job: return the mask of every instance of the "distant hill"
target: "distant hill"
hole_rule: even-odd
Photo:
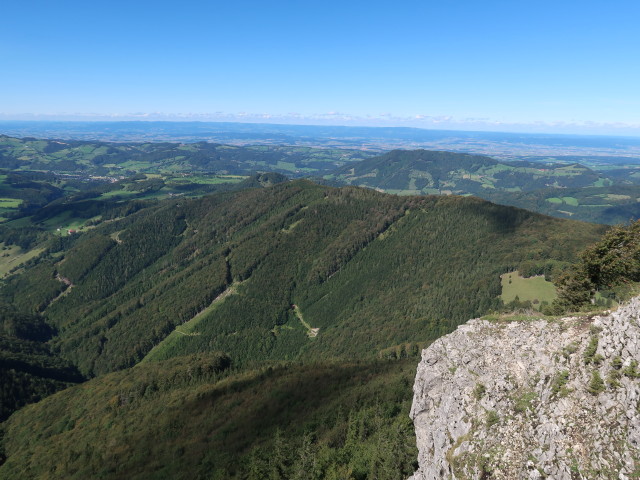
[[[640,166],[640,138],[620,136],[493,132],[442,130],[405,127],[385,127],[310,125],[192,121],[0,121],[0,132],[16,137],[35,136],[39,138],[49,138],[117,142],[181,142],[192,143],[200,141],[238,145],[292,145],[327,148],[355,148],[381,152],[397,149],[412,149],[419,148],[488,155],[505,160],[529,159],[535,161],[575,162],[588,165],[607,163]]]
[[[437,151],[417,150],[413,151],[395,150],[386,154],[340,168],[332,176],[337,179],[349,184],[379,188],[395,193],[418,194],[472,194],[477,195],[490,190],[499,190],[515,192],[534,190],[547,187],[568,188],[566,187],[607,186],[614,183],[605,177],[579,164],[568,165],[556,164],[547,165],[527,162],[501,162],[486,156]]]
[[[602,172],[597,172],[580,164],[536,163],[520,161],[516,162],[499,161],[486,156],[436,151],[418,150],[412,151],[397,150],[342,167],[332,174],[324,176],[327,180],[344,184],[364,186],[398,194],[448,194],[471,195],[556,216],[605,223],[616,223],[640,216],[640,185],[619,178],[610,178]]]
[[[238,183],[242,177],[272,172],[291,177],[311,177],[328,184],[365,186],[396,194],[447,194],[474,195],[493,201],[560,217],[612,224],[640,217],[640,169],[634,164],[609,164],[604,159],[591,161],[592,169],[579,163],[559,163],[552,158],[535,157],[535,161],[503,161],[480,155],[426,150],[397,150],[372,158],[373,152],[364,150],[271,145],[224,145],[204,142],[192,143],[112,143],[71,140],[21,139],[0,135],[0,221],[42,207],[52,200],[91,190],[94,197],[147,198],[164,198],[171,195],[199,195],[221,189],[219,183]],[[580,160],[578,155],[565,159]]]
[[[188,143],[148,142],[112,143],[89,141],[24,138],[14,138],[0,134],[0,168],[8,169],[105,176],[129,176],[138,173],[160,173],[199,172],[225,174],[248,175],[257,172],[276,172],[296,176],[303,176],[311,174],[323,174],[349,162],[367,158],[372,153],[351,149],[319,148],[288,146],[237,146],[206,142]]]

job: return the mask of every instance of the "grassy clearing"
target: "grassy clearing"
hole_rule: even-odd
[[[631,196],[627,195],[609,194],[603,194],[599,196],[601,197],[606,201],[626,201],[631,199]]]
[[[17,208],[23,203],[23,199],[5,198],[0,198],[0,208],[13,209]]]
[[[577,198],[573,197],[553,197],[545,199],[548,202],[557,205],[566,204],[564,205],[575,206],[579,206],[579,201]]]
[[[208,185],[214,185],[228,183],[238,183],[247,178],[246,176],[232,175],[219,175],[213,176],[197,175],[192,176],[182,177],[181,176],[180,180],[187,180],[183,183],[192,183]]]
[[[23,217],[13,220],[8,221],[6,225],[10,225],[13,228],[17,228],[21,227],[30,226],[32,223],[32,218],[33,217],[29,216],[27,217]]]
[[[109,192],[103,193],[100,198],[110,198],[120,196],[129,196],[138,194],[139,192],[124,190],[120,189],[122,190],[113,190]]]
[[[592,185],[595,187],[604,187],[609,186],[612,184],[611,180],[602,178],[600,178]]]
[[[506,303],[513,301],[517,296],[520,301],[531,301],[535,308],[539,308],[541,302],[545,301],[551,303],[557,296],[555,287],[552,283],[545,280],[544,276],[538,276],[527,278],[520,277],[518,270],[501,275],[502,290],[501,299]]]
[[[568,205],[574,206],[578,206],[579,204],[579,200],[574,197],[562,197],[563,202]]]
[[[21,248],[15,245],[5,246],[4,243],[0,243],[0,277],[4,277],[8,275],[10,270],[22,264],[40,254],[45,249],[35,249],[27,251],[22,250]]]
[[[46,220],[40,224],[50,231],[62,236],[67,236],[69,230],[81,231],[85,231],[92,228],[96,228],[93,226],[86,226],[86,223],[92,220],[96,220],[100,218],[100,216],[95,216],[89,219],[75,217],[68,211]]]
[[[295,164],[290,162],[278,161],[276,165],[276,169],[277,168],[293,172],[296,171],[297,168]]]

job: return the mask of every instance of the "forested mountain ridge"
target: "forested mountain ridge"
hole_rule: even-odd
[[[499,161],[486,156],[439,151],[415,150],[395,150],[386,154],[342,167],[336,171],[335,176],[348,183],[385,189],[427,194],[432,193],[479,194],[488,189],[497,189],[507,191],[528,191],[553,186],[562,188],[592,186],[598,183],[608,185],[614,183],[605,176],[579,164],[547,164],[520,161],[516,162]]]
[[[386,154],[341,167],[324,178],[338,183],[365,186],[392,193],[405,194],[446,194],[475,195],[494,202],[510,205],[560,217],[613,224],[640,217],[640,186],[632,171],[623,169],[596,171],[580,164],[552,163],[519,161],[509,162],[496,160],[486,156],[437,151],[417,150],[410,151],[395,150]]]
[[[356,187],[333,188],[299,180],[261,188],[223,192],[196,199],[182,197],[156,202],[121,203],[120,210],[82,233],[48,239],[41,254],[4,279],[0,292],[1,303],[12,305],[2,331],[21,351],[22,369],[2,383],[14,400],[4,414],[85,378],[97,377],[20,410],[1,425],[0,475],[60,478],[153,478],[159,474],[188,479],[204,475],[214,478],[364,478],[371,473],[388,480],[412,472],[416,455],[408,415],[413,367],[419,349],[471,317],[502,308],[500,274],[515,270],[556,275],[575,260],[577,252],[600,237],[605,227],[549,217],[467,196],[396,196]],[[42,329],[40,337],[25,340],[22,327],[30,324]],[[262,186],[281,179],[265,176],[251,181]]]
[[[500,307],[500,274],[519,268],[522,263],[560,266],[574,259],[575,252],[598,238],[603,227],[554,219],[509,207],[497,206],[476,198],[427,196],[399,197],[353,187],[336,189],[298,180],[268,188],[214,195],[195,200],[174,199],[143,209],[123,219],[107,222],[84,234],[54,245],[23,273],[7,279],[0,295],[21,311],[41,314],[59,333],[51,342],[86,375],[95,375],[135,365],[152,350],[155,359],[214,350],[226,351],[236,364],[296,358],[375,357],[381,349],[410,341],[430,341],[455,327],[460,321]],[[163,342],[178,326],[184,330]]]

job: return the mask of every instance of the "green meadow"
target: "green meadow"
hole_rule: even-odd
[[[17,245],[5,246],[4,242],[0,242],[0,277],[5,277],[14,268],[19,266],[40,254],[45,249],[39,248],[25,251]]]
[[[551,303],[557,296],[555,286],[550,282],[546,281],[543,275],[526,278],[521,277],[518,271],[514,271],[501,275],[502,293],[500,297],[505,304],[515,300],[516,295],[520,301],[530,301],[536,309],[540,309],[540,303],[545,301]]]

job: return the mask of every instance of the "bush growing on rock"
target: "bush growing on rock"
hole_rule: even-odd
[[[574,266],[558,279],[558,298],[547,311],[552,314],[560,314],[570,309],[574,309],[593,302],[597,291],[609,291],[615,295],[627,297],[629,293],[629,285],[635,282],[640,282],[640,219],[628,226],[617,226],[608,231],[604,236],[601,241],[586,249],[580,256],[580,262]]]

